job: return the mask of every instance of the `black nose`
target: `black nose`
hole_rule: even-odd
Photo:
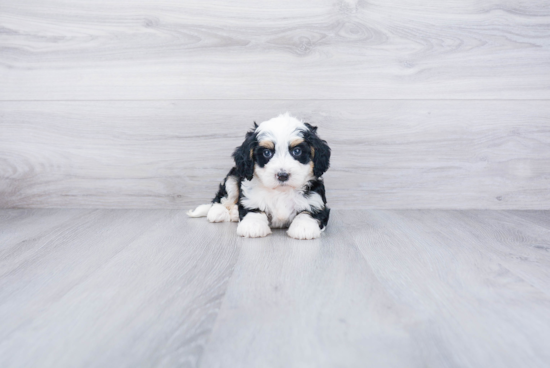
[[[288,180],[290,175],[288,173],[282,172],[277,174],[277,179],[282,182],[284,182]]]

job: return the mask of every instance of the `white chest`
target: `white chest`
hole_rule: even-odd
[[[271,189],[258,185],[253,182],[243,183],[243,193],[245,198],[242,199],[242,204],[248,208],[257,208],[266,213],[270,221],[271,227],[287,227],[297,214],[305,210],[311,210],[311,207],[306,198],[298,191],[291,188],[285,188]]]

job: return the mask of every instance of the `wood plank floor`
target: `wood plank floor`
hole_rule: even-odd
[[[182,210],[21,209],[0,211],[0,367],[366,367],[549,367],[550,359],[550,211],[334,210],[329,227],[320,240],[298,241],[288,238],[282,229],[263,239],[244,239],[236,237],[234,223],[210,224],[204,219],[188,219]]]

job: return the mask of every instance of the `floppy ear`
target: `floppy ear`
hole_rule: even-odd
[[[241,146],[237,147],[233,153],[233,157],[236,165],[237,173],[241,178],[245,178],[248,180],[252,180],[254,172],[254,166],[253,153],[254,149],[257,144],[256,134],[254,133],[255,129],[246,133],[245,139]]]
[[[328,170],[330,166],[330,162],[331,150],[326,141],[319,138],[316,132],[318,127],[313,126],[308,123],[305,123],[308,129],[307,131],[304,131],[304,140],[310,144],[312,148],[313,171],[314,177],[320,177]]]

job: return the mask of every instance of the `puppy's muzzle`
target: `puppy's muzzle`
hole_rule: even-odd
[[[277,179],[281,182],[285,182],[289,180],[290,174],[289,174],[285,172],[281,172],[276,175]]]

